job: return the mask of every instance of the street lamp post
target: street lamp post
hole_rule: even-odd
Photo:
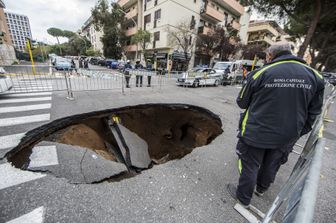
[[[136,44],[136,53],[135,57],[137,60],[138,56],[138,44]],[[138,26],[136,22],[132,17],[131,19],[133,23],[134,23],[137,28],[138,28]],[[118,9],[118,11],[122,12],[125,16],[127,13],[121,9]]]

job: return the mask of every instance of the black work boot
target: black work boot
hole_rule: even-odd
[[[227,189],[232,198],[235,200],[241,205],[245,208],[248,209],[250,205],[249,204],[247,205],[243,204],[237,197],[236,193],[237,189],[236,186],[235,186],[232,184],[228,184],[227,187]]]

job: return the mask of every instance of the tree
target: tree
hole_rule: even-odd
[[[252,60],[256,57],[254,56],[261,54],[265,49],[265,47],[261,45],[245,45],[243,46],[242,47],[242,57],[243,59]],[[264,59],[263,57],[262,59]]]
[[[91,48],[87,49],[85,55],[90,56],[101,56],[102,55],[100,51],[98,51],[94,50],[91,46]]]
[[[112,2],[110,7],[107,0],[99,0],[96,6],[91,11],[93,22],[97,30],[103,30],[104,33],[101,39],[103,46],[104,56],[117,59],[121,58],[124,45],[125,47],[125,36],[121,28],[121,25],[124,20],[124,13],[121,8],[116,2]]]
[[[60,44],[59,37],[63,37],[63,31],[61,29],[52,27],[53,28],[50,28],[47,30],[48,34],[56,38],[58,43],[59,44]]]
[[[194,29],[191,29],[192,25],[188,20],[184,20],[186,21],[182,21],[172,28],[170,26],[167,30],[168,34],[168,39],[170,46],[178,50],[182,50],[185,56],[185,60],[189,63],[190,59],[189,55],[193,53],[192,51],[195,46],[197,37]]]
[[[58,45],[60,45],[59,37],[62,37],[63,35],[63,31],[60,29],[52,27],[53,28],[50,28],[47,30],[48,34],[56,38],[57,40]],[[61,55],[62,53],[62,52],[61,48],[59,48],[60,52]]]
[[[141,48],[141,54],[142,52],[144,59],[146,56],[146,50],[150,42],[151,38],[151,33],[145,30],[139,29],[136,34],[132,36],[131,41],[132,43],[136,44],[140,44]]]
[[[326,69],[331,69],[329,61],[332,61],[336,55],[335,44],[336,40],[335,35],[336,37],[336,14],[334,13],[336,10],[336,2],[329,0],[323,0],[321,7],[321,15],[316,27],[313,37],[309,44],[309,53],[312,59],[311,66],[316,68],[320,70],[325,66]],[[306,34],[307,26],[304,22],[298,22],[290,17],[285,27],[285,31],[296,38],[300,38]],[[306,8],[303,9],[295,15],[303,20],[308,20],[310,15],[310,10]],[[328,66],[324,65],[328,64]]]
[[[63,37],[65,37],[69,39],[72,37],[73,37],[77,34],[71,31],[65,30],[63,30],[62,38]]]
[[[270,15],[278,17],[280,21],[281,20],[285,21],[289,19],[294,22],[301,24],[305,26],[304,33],[304,40],[300,47],[298,54],[299,57],[303,57],[306,50],[311,42],[317,26],[321,18],[321,14],[322,4],[332,2],[328,0],[294,0],[296,1],[288,0],[241,0],[242,4],[250,5],[257,9],[261,13],[265,15]]]

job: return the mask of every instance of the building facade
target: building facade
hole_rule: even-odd
[[[26,47],[26,39],[27,37],[31,39],[32,39],[32,35],[29,20],[27,16],[9,12],[5,12],[6,19],[8,26],[13,45],[17,50],[21,51],[25,51]]]
[[[168,67],[168,64],[172,64],[172,70],[180,70],[183,64],[185,64],[186,57],[179,47],[171,43],[169,35],[169,31],[178,29],[177,25],[183,22],[190,25],[190,43],[195,43],[195,39],[198,34],[202,33],[206,34],[218,25],[224,26],[229,25],[233,27],[239,34],[240,28],[240,19],[245,11],[243,6],[236,0],[119,0],[118,3],[123,9],[125,13],[126,21],[124,26],[126,35],[129,39],[128,44],[125,49],[128,58],[139,58],[138,53],[140,46],[132,43],[131,38],[140,28],[149,31],[152,35],[151,41],[146,49],[154,54],[163,67]],[[189,53],[191,57],[190,65],[201,63],[203,56],[196,52],[196,44],[194,44]]]
[[[96,30],[92,20],[92,17],[90,17],[84,24],[78,32],[80,36],[84,37],[88,40],[89,40],[94,50],[103,53],[103,44],[101,40],[101,38],[103,35],[103,31],[99,30],[101,31]]]
[[[4,11],[5,5],[2,0],[0,0],[0,65],[9,65],[13,63],[16,59],[12,41],[8,27]]]

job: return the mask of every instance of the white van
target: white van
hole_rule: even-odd
[[[225,79],[224,83],[226,84],[230,84],[234,82],[240,82],[243,78],[243,67],[247,69],[247,72],[251,72],[253,64],[253,60],[237,60],[235,61],[226,61],[216,62],[213,68],[218,73],[222,73],[225,75],[224,78]],[[259,62],[257,62],[254,67],[254,69],[257,69],[263,66],[263,63]]]

